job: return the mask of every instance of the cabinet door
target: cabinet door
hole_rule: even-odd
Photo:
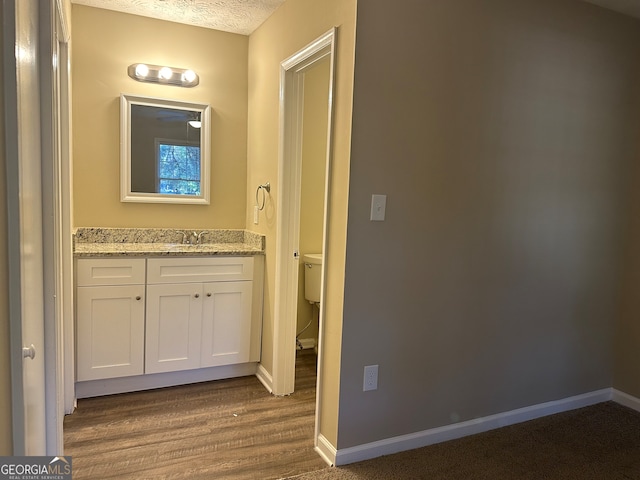
[[[121,286],[77,287],[77,381],[84,381],[142,374],[144,362],[144,285]]]
[[[248,362],[250,358],[252,285],[252,281],[242,281],[240,282],[217,282],[204,284],[204,298],[202,328],[202,346],[201,363],[203,367],[224,365]]]
[[[147,310],[146,333],[145,373],[156,373],[200,368],[200,348],[202,305],[202,283],[186,283],[184,284],[163,284],[147,286]]]

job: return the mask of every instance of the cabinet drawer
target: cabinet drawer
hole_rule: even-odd
[[[253,280],[253,257],[218,257],[216,258],[156,258],[148,259],[147,268],[147,284],[199,282]]]
[[[77,286],[83,286],[118,285],[145,284],[145,259],[77,259]]]

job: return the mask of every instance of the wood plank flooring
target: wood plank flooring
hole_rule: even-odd
[[[269,394],[255,377],[249,377],[79,400],[77,412],[64,418],[65,455],[73,456],[73,480],[92,479],[181,479],[270,480],[313,471],[328,466],[313,450],[315,403],[315,354],[298,352],[296,367],[296,391],[289,397],[275,397]]]

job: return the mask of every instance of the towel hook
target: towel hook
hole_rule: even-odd
[[[266,198],[266,193],[270,193],[270,182],[266,182],[266,183],[258,186],[256,190],[255,201],[256,199],[256,205],[260,211],[264,210]],[[260,201],[259,197],[259,194],[262,190],[262,196]]]

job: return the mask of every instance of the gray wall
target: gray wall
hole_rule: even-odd
[[[640,22],[575,0],[396,0],[367,0],[358,4],[352,147],[338,434],[339,449],[563,398],[613,386],[613,340],[616,317],[632,163],[638,159],[638,94],[637,68],[640,57]],[[382,223],[368,221],[372,193],[387,193],[387,220]],[[379,363],[379,390],[362,393],[363,366]]]

